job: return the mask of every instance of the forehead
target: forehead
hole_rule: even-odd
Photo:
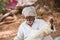
[[[34,18],[36,16],[28,16],[25,18]]]

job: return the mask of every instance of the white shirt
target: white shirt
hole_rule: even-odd
[[[40,19],[35,19],[34,23],[33,24],[31,28],[27,23],[26,25],[26,21],[21,24],[19,28],[17,36],[13,39],[15,40],[24,40],[28,37],[36,33],[40,30],[42,30],[50,24],[47,24],[44,20]],[[40,36],[34,39],[35,40],[42,40],[44,36],[44,34],[41,34]],[[50,30],[49,28],[48,30]],[[47,31],[46,29],[45,31]]]
[[[37,0],[17,0],[17,2],[18,2],[16,6],[21,6],[30,5],[34,4]]]
[[[55,38],[53,39],[55,40],[60,40],[60,36]]]

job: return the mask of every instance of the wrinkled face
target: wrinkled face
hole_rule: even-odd
[[[33,24],[33,23],[35,19],[35,17],[33,16],[27,16],[26,19],[26,23],[30,25]]]

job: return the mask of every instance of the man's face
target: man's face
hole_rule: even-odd
[[[27,16],[26,18],[27,24],[33,24],[33,23],[35,19],[35,17],[33,16]]]

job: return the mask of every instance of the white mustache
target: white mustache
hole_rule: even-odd
[[[27,24],[32,24],[34,22],[32,21],[26,21]]]

